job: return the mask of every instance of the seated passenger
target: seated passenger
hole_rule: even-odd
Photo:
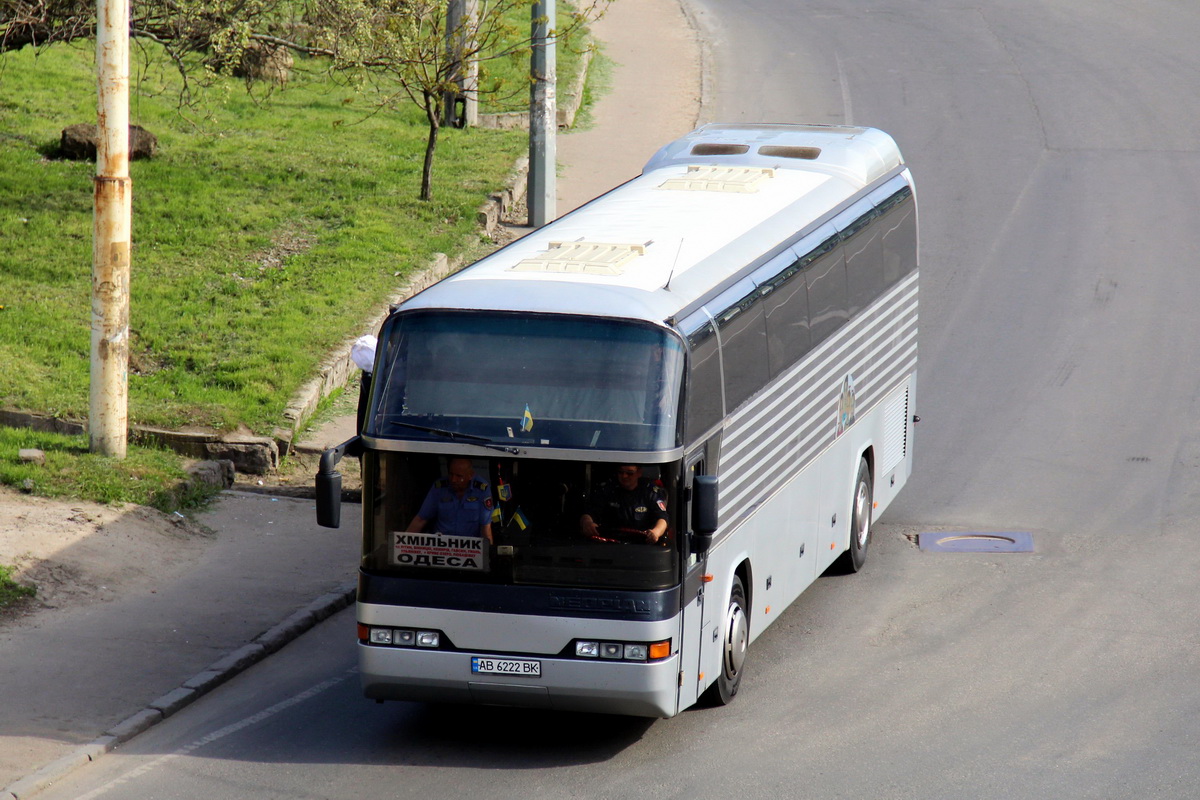
[[[474,479],[474,471],[469,458],[453,458],[447,463],[448,477],[435,481],[429,490],[417,514],[406,529],[409,533],[423,531],[427,522],[434,521],[437,533],[469,537],[481,537],[492,543],[491,523],[494,504],[488,483]]]
[[[616,481],[604,484],[593,492],[590,498],[587,512],[580,519],[581,533],[593,537],[609,537],[623,530],[635,532],[649,543],[658,543],[668,530],[668,518],[665,493],[661,487],[642,477],[642,467],[634,465],[620,465],[616,471]]]

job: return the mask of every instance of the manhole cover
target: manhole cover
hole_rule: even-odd
[[[936,552],[957,552],[1024,553],[1033,552],[1032,534],[1028,532],[1007,532],[997,533],[927,532],[918,534],[918,543],[921,550]]]

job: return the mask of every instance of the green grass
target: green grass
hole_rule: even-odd
[[[218,491],[215,487],[189,484],[180,457],[175,453],[159,449],[130,446],[126,459],[120,460],[89,453],[86,436],[72,436],[0,427],[0,483],[11,485],[38,496],[76,498],[109,504],[132,503],[154,507],[165,512],[199,508]],[[19,449],[39,449],[45,453],[45,463],[41,465],[19,461]]]
[[[0,565],[0,611],[19,602],[35,595],[36,591],[33,587],[22,585],[12,579],[13,567]]]
[[[499,188],[526,145],[523,132],[442,130],[434,170],[434,202],[417,201],[425,130],[416,110],[370,114],[370,101],[348,89],[303,79],[303,63],[289,87],[258,103],[235,80],[208,93],[200,111],[177,111],[178,78],[162,63],[140,73],[130,119],[157,134],[161,150],[154,160],[133,162],[133,235],[129,401],[131,423],[175,428],[191,424],[228,431],[241,423],[263,434],[277,425],[288,400],[332,348],[360,331],[370,311],[410,273],[425,266],[433,252],[456,252],[478,237],[474,212],[489,193]],[[0,406],[76,419],[87,417],[90,346],[90,292],[93,165],[45,158],[66,125],[94,119],[95,88],[90,50],[62,47],[6,54],[0,79],[0,276]]]

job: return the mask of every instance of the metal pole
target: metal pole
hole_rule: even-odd
[[[127,375],[129,340],[129,303],[131,224],[131,187],[128,150],[129,124],[128,86],[129,82],[129,0],[97,0],[98,131],[96,173],[94,188],[94,216],[89,438],[90,452],[121,458],[126,456],[128,419],[127,400]]]
[[[531,36],[532,40],[529,172],[527,195],[528,223],[530,227],[541,227],[556,218],[556,135],[557,129],[556,96],[556,73],[555,0],[536,0],[532,8]]]

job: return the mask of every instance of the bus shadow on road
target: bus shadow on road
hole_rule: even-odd
[[[655,719],[544,710],[429,703],[409,705],[410,711],[391,728],[399,763],[415,766],[462,766],[524,769],[604,762],[640,741],[654,723]]]

